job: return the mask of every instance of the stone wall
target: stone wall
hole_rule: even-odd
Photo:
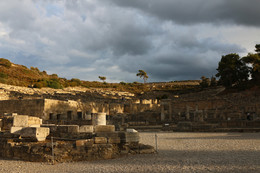
[[[70,100],[66,101],[47,99],[31,99],[29,100],[8,100],[0,101],[0,115],[4,115],[6,113],[17,113],[23,115],[37,116],[43,119],[43,121],[49,120],[54,121],[58,121],[62,120],[66,121],[85,120],[90,120],[90,114],[95,113],[102,112],[108,115],[113,116],[119,114],[137,114],[141,112],[151,111],[160,113],[160,104],[157,103],[157,100],[140,100],[137,104],[135,99],[133,102],[130,100],[126,101],[122,100],[119,102],[118,100],[114,102],[104,102],[98,101],[86,102],[76,101]],[[87,122],[84,124],[88,124]]]
[[[139,144],[139,132],[115,132],[113,126],[101,126],[97,129],[95,129],[95,133],[84,132],[80,132],[78,126],[56,126],[46,125],[44,126],[50,128],[51,134],[47,140],[40,142],[33,142],[31,138],[21,137],[20,134],[13,134],[6,132],[0,132],[0,157],[12,159],[18,159],[36,162],[65,162],[89,160],[110,159],[118,157],[122,155],[135,154],[143,154],[154,153],[155,151],[153,147],[148,145]]]
[[[161,121],[165,121],[177,123],[184,121],[196,122],[213,123],[218,123],[220,127],[222,122],[229,121],[227,126],[234,127],[234,126],[241,127],[245,127],[240,123],[235,123],[235,124],[230,122],[256,121],[260,121],[260,95],[259,91],[247,91],[222,95],[216,95],[218,94],[211,91],[202,92],[191,94],[184,95],[174,99],[170,100],[161,100]]]
[[[155,151],[153,147],[145,145],[139,144],[122,145],[106,143],[96,143],[92,140],[76,141],[54,141],[54,157],[52,157],[52,143],[49,141],[39,143],[33,142],[22,142],[18,140],[14,140],[1,137],[0,144],[0,157],[11,159],[17,159],[34,162],[60,162],[83,161],[90,161],[104,159],[110,159],[120,157],[121,155],[136,154],[143,154],[154,153]]]
[[[42,99],[35,99],[33,100],[1,100],[0,103],[0,115],[4,115],[6,113],[17,113],[23,115],[29,115],[38,117],[42,117],[43,116],[44,104],[44,100]]]

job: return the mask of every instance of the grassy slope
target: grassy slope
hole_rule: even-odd
[[[25,66],[11,63],[8,59],[0,58],[0,83],[3,83],[11,85],[22,86],[32,86],[40,88],[43,87],[59,88],[72,86],[79,86],[95,88],[112,88],[115,90],[123,91],[127,91],[137,93],[145,91],[150,91],[154,90],[159,91],[157,90],[169,91],[190,90],[195,88],[196,89],[200,82],[195,80],[193,81],[180,81],[161,83],[149,83],[145,84],[135,82],[133,83],[123,83],[125,82],[117,83],[108,83],[96,82],[82,81],[78,79],[74,79],[68,80],[64,78],[59,78],[57,74],[48,75],[45,71],[41,72],[38,68],[32,67],[29,69]]]

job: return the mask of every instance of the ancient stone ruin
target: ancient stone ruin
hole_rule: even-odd
[[[131,154],[154,153],[155,151],[153,147],[139,143],[139,133],[133,129],[127,129],[123,131],[116,131],[114,125],[106,125],[106,113],[97,113],[92,120],[92,125],[66,125],[42,124],[42,118],[24,115],[13,114],[2,116],[0,120],[0,125],[1,129],[0,136],[0,157],[15,159],[20,159],[28,161],[58,162],[77,161],[87,160],[108,159],[115,158],[124,155]]]
[[[172,129],[175,131],[207,131],[205,132],[214,131],[235,131],[239,132],[254,131],[260,131],[260,102],[259,91],[250,91],[238,93],[223,95],[217,95],[216,89],[202,92],[183,95],[181,97],[177,97],[173,99],[167,99],[161,100],[161,122],[168,123],[173,123]]]
[[[217,131],[224,132],[234,131],[238,132],[255,131],[260,131],[260,103],[259,90],[246,91],[237,93],[221,94],[223,87],[217,87],[212,89],[196,92],[177,95],[169,95],[169,99],[163,99],[154,93],[147,94],[136,96],[130,93],[105,90],[99,89],[80,89],[70,88],[59,90],[22,88],[22,87],[3,86],[0,91],[5,93],[7,97],[0,98],[0,115],[3,115],[2,124],[6,121],[12,121],[9,129],[5,124],[2,128],[3,131],[9,131],[13,134],[25,138],[25,134],[36,134],[43,131],[46,136],[46,141],[53,137],[54,141],[60,138],[71,138],[76,141],[77,140],[93,139],[93,144],[95,144],[95,137],[105,137],[100,135],[99,128],[104,128],[109,133],[113,133],[113,140],[118,141],[115,137],[122,137],[121,133],[126,131],[127,128],[132,129],[151,131],[157,130],[178,131],[194,131],[213,132]],[[22,115],[28,115],[29,124],[13,124],[13,120],[7,117],[14,117],[15,113]],[[30,122],[42,120],[42,124],[36,123],[33,126]],[[45,137],[44,136],[35,136],[38,142]],[[111,136],[106,136],[107,142],[112,140],[107,139]],[[120,145],[124,140],[120,139]],[[46,131],[44,128],[50,129]],[[21,120],[17,121],[23,121],[21,116]]]

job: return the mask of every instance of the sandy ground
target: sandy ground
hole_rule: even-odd
[[[9,172],[7,173],[17,172],[66,172],[145,172],[204,172],[260,172],[260,133],[157,133],[158,139],[158,154],[139,155],[123,157],[117,159],[88,162],[64,163],[54,165],[50,165],[46,163],[35,163],[0,159],[0,172]],[[141,142],[155,146],[155,133],[141,133]]]

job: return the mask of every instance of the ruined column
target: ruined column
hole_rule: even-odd
[[[95,113],[93,116],[93,121],[92,119],[93,125],[106,125],[106,113]]]

